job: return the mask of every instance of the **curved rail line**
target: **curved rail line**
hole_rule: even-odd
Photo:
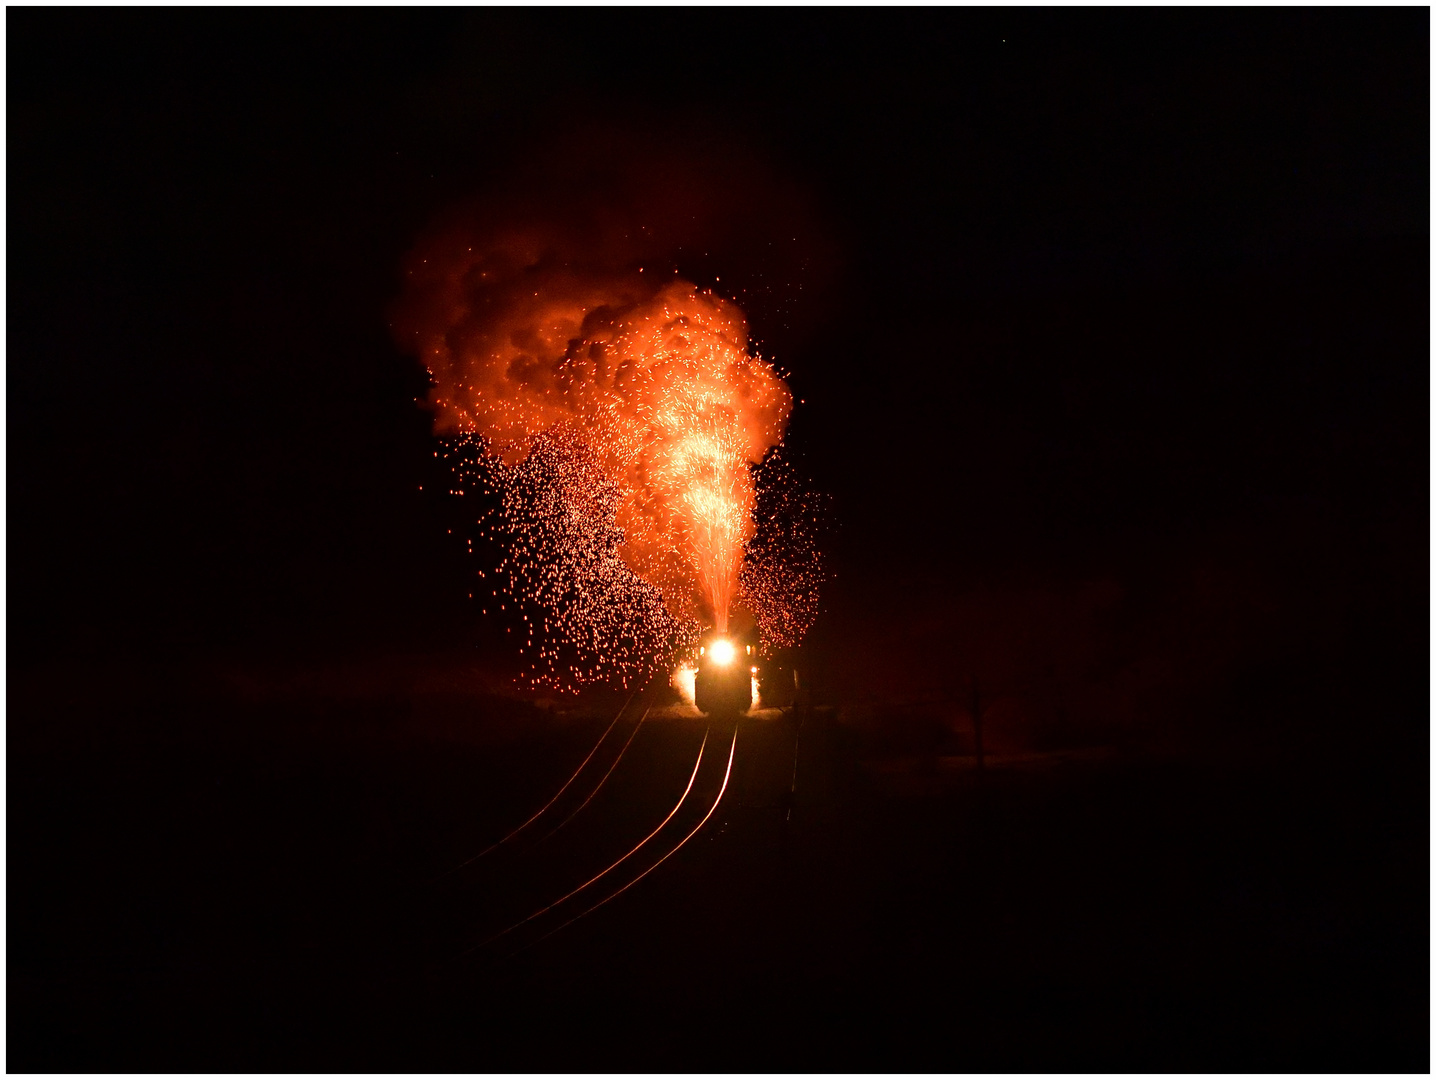
[[[509,954],[510,958],[544,941],[623,894],[650,874],[676,853],[703,828],[721,802],[729,782],[736,746],[737,730],[736,725],[723,782],[715,801],[701,820],[681,841],[644,872],[621,888],[532,942]]]
[[[638,692],[636,689],[625,702],[601,737],[575,771],[549,801],[527,820],[502,838],[476,854],[429,880],[428,885],[441,880],[463,869],[489,854],[514,838],[545,813],[564,793],[578,777],[611,732]]]
[[[711,725],[705,732],[704,738],[687,785],[679,800],[659,825],[627,853],[585,882],[556,900],[502,931],[475,945],[468,947],[456,955],[457,959],[492,944],[570,899],[611,872],[639,851],[663,829],[683,805],[691,791],[699,770],[711,729]],[[731,753],[729,766],[731,770]]]
[[[594,789],[575,810],[539,841],[541,845],[572,821],[592,800],[603,787],[618,765],[623,758],[638,732],[642,727],[652,707],[646,708],[637,724],[617,757]]]

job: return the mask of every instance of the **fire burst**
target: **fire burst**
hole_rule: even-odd
[[[433,377],[437,428],[450,437],[448,452],[467,483],[487,488],[499,499],[494,518],[479,523],[507,552],[489,592],[523,605],[527,633],[520,647],[534,657],[535,682],[561,689],[597,681],[625,683],[652,673],[708,625],[725,632],[737,608],[744,608],[774,645],[795,645],[816,613],[817,557],[785,574],[777,532],[755,533],[756,478],[782,471],[759,463],[779,443],[793,405],[790,391],[769,362],[750,349],[747,321],[734,304],[679,280],[657,289],[637,275],[599,280],[496,246],[485,253],[449,251],[415,259],[398,334],[419,352]]]

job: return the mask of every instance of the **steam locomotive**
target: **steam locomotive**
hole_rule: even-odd
[[[753,703],[752,687],[758,673],[757,649],[754,644],[737,635],[711,634],[700,643],[694,686],[694,702],[699,710],[712,716],[736,715],[748,711]]]

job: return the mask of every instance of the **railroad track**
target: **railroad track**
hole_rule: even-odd
[[[549,938],[622,896],[679,852],[700,833],[714,815],[728,790],[737,744],[737,720],[725,724],[708,726],[685,790],[663,820],[635,846],[575,888],[467,951],[476,953],[488,949],[495,957],[510,958]],[[721,743],[726,735],[727,753],[721,753]],[[701,772],[705,781],[698,785]]]
[[[447,912],[435,912],[442,924],[433,943],[444,967],[463,961],[498,960],[513,956],[557,933],[623,895],[689,844],[713,817],[728,790],[736,753],[737,721],[692,726],[648,725],[649,738],[640,738],[651,708],[643,694],[625,704],[575,771],[542,807],[510,832],[434,880],[448,885]]]
[[[498,851],[506,845],[516,841],[536,825],[557,806],[584,773],[640,693],[635,690],[620,708],[597,742],[581,762],[576,770],[558,789],[555,794],[532,815],[507,833],[476,853],[451,866],[428,880],[425,884],[434,884],[463,871]],[[547,838],[560,829],[590,802],[607,781],[628,748],[647,715],[648,709],[644,708],[643,712],[620,752],[582,802],[542,839]]]

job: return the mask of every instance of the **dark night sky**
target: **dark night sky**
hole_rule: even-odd
[[[856,619],[872,596],[918,578],[960,591],[972,583],[1138,579],[1222,536],[1265,566],[1411,618],[1410,641],[1424,635],[1426,517],[1429,13],[1406,11],[638,11],[447,13],[14,11],[9,21],[9,365],[11,657],[363,642],[407,647],[465,633],[464,565],[444,536],[445,507],[416,491],[433,469],[422,370],[390,342],[384,313],[399,291],[399,260],[434,214],[490,188],[551,144],[614,126],[663,147],[737,146],[803,196],[810,223],[786,267],[809,262],[809,281],[746,305],[765,350],[789,370],[801,406],[790,435],[838,512],[836,605]],[[754,264],[688,256],[685,274],[753,281]]]

